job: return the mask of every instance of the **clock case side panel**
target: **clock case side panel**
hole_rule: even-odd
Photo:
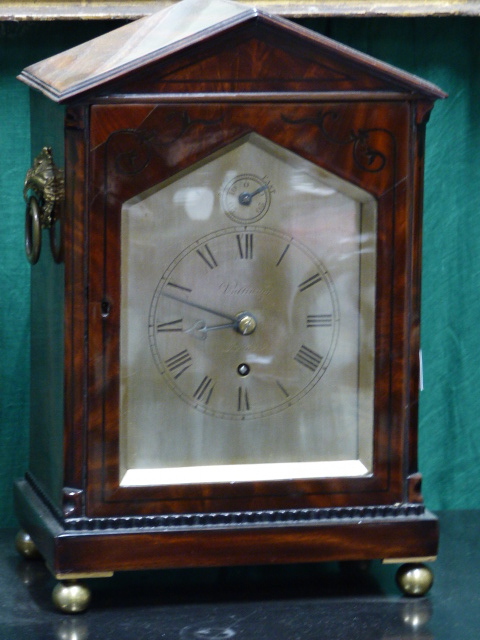
[[[42,549],[49,542],[41,523],[50,519],[58,524],[70,516],[81,517],[84,513],[86,382],[87,337],[86,332],[86,307],[87,291],[85,275],[85,228],[84,224],[85,204],[85,121],[83,108],[66,108],[53,103],[37,93],[32,94],[32,153],[37,155],[42,146],[51,146],[56,166],[65,171],[65,197],[60,217],[61,259],[55,263],[49,245],[48,231],[43,231],[42,251],[39,262],[32,267],[32,372],[30,448],[29,467],[24,481],[16,482],[15,493],[16,510],[19,520],[27,531],[40,532],[37,542]],[[43,507],[33,509],[27,495],[34,495]],[[41,511],[46,513],[40,517],[40,526],[37,521]]]
[[[30,429],[30,451],[27,477],[57,508],[61,505],[63,481],[64,375],[64,345],[65,273],[64,264],[55,262],[49,244],[49,231],[43,228],[40,256],[38,262],[31,266],[31,347],[30,398],[31,406]],[[39,154],[43,147],[51,147],[56,167],[64,169],[64,134],[63,123],[65,108],[53,103],[34,91],[30,91],[31,124],[31,152],[32,162]]]
[[[396,161],[402,172],[395,174],[390,163],[389,177],[383,177],[380,171],[366,171],[357,153],[383,164],[382,152],[375,151],[376,145],[392,154],[392,139],[388,131],[397,129],[396,138],[411,140],[411,105],[402,102],[401,126],[396,121],[398,114],[391,105],[352,108],[357,131],[364,131],[366,122],[379,122],[379,114],[383,114],[385,127],[371,127],[369,144],[358,147],[366,138],[351,139],[347,153],[346,146],[328,139],[317,116],[319,105],[299,106],[276,106],[276,112],[286,114],[291,126],[286,133],[279,135],[277,122],[256,130],[273,140],[314,159],[327,168],[344,167],[344,175],[364,186],[366,174],[372,191],[376,191],[381,206],[383,231],[378,239],[380,253],[391,266],[389,272],[381,273],[378,303],[383,310],[377,352],[377,366],[386,371],[394,370],[385,377],[378,376],[375,476],[352,481],[341,479],[320,481],[323,491],[299,483],[299,496],[290,504],[297,508],[304,507],[355,504],[384,504],[405,502],[405,486],[403,478],[408,422],[405,412],[405,391],[404,374],[408,369],[404,345],[410,330],[404,315],[409,296],[406,269],[411,231],[409,217],[413,212],[412,184],[406,168],[409,155],[405,149]],[[105,147],[98,145],[99,133],[109,140],[120,124],[128,134],[130,145],[136,121],[148,126],[148,114],[168,109],[171,115],[174,105],[137,105],[133,108],[121,104],[97,108],[98,130],[91,133],[95,140],[92,166],[92,193],[104,192],[103,200],[96,197],[90,212],[93,254],[103,256],[104,276],[90,279],[90,358],[92,382],[100,370],[94,363],[100,356],[105,359],[104,379],[98,378],[91,386],[91,406],[89,436],[89,515],[168,512],[174,509],[198,511],[235,508],[235,500],[229,504],[218,487],[208,486],[204,499],[190,489],[172,488],[168,499],[162,503],[161,494],[170,493],[156,488],[119,488],[118,411],[118,372],[119,282],[118,278],[119,216],[121,202],[150,186],[148,175],[134,174],[136,192],[130,192],[134,177],[106,186],[100,172],[106,167]],[[174,142],[181,151],[179,164],[162,169],[150,155],[156,181],[161,176],[167,177],[218,148],[252,129],[244,120],[232,118],[233,128],[227,137],[221,131],[228,124],[218,116],[222,109],[219,105],[187,107],[181,104],[178,114],[189,113],[172,121],[187,124]],[[237,508],[252,508],[261,504],[279,508],[290,489],[278,482],[269,501],[261,497],[236,501]],[[249,109],[258,110],[258,118],[251,118],[250,122],[270,121],[264,107],[250,105]],[[212,126],[214,145],[211,149],[203,128]],[[396,241],[393,264],[391,251],[394,231],[401,236]],[[196,150],[193,156],[186,152],[196,137]],[[241,494],[242,487],[232,487],[232,497]],[[344,124],[347,137],[351,134],[348,117]],[[106,304],[109,310],[102,320],[101,305]],[[300,146],[308,137],[311,151]],[[99,266],[92,257],[91,262],[93,274]],[[392,206],[397,207],[396,220],[391,217]],[[332,105],[321,104],[326,114]],[[335,105],[341,110],[348,114],[348,107]],[[261,494],[266,491],[257,487],[255,491]],[[116,156],[126,160],[126,153]]]
[[[66,291],[65,326],[66,330],[65,387],[65,407],[64,482],[62,511],[65,516],[84,514],[85,505],[84,500],[86,457],[86,428],[88,409],[88,295],[87,261],[88,253],[88,223],[86,198],[87,178],[87,153],[88,109],[81,105],[69,107],[66,112],[65,123],[66,149],[65,249]]]
[[[411,257],[410,269],[411,289],[409,323],[410,336],[409,349],[409,400],[408,404],[409,420],[408,438],[406,450],[405,465],[405,499],[413,503],[422,503],[422,476],[418,466],[418,448],[419,404],[422,388],[421,337],[420,333],[421,321],[421,294],[423,219],[425,151],[427,124],[434,105],[432,101],[418,101],[412,114],[412,150],[417,161],[412,164],[412,181],[414,186],[413,203]]]

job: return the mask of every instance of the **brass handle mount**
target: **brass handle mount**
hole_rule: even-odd
[[[56,221],[60,224],[65,194],[64,171],[55,166],[51,148],[45,146],[35,159],[32,167],[28,170],[25,178],[23,194],[26,203],[25,226],[25,249],[27,258],[32,265],[36,263],[40,257],[42,240],[42,229],[49,229],[50,246],[55,262],[61,262],[63,258],[62,240],[57,240]]]

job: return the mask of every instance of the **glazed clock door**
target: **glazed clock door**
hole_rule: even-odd
[[[368,196],[258,135],[250,134],[175,177],[125,202],[122,208],[122,279],[120,431],[121,435],[121,484],[125,486],[362,475],[371,471],[373,391],[373,317],[375,262],[375,204]]]
[[[267,107],[193,108],[175,114],[171,107],[144,108],[142,128],[135,133],[133,117],[124,106],[116,108],[125,120],[125,127],[110,132],[103,147],[96,145],[93,166],[103,166],[104,214],[94,225],[92,236],[103,240],[105,277],[96,283],[103,304],[102,352],[106,354],[102,412],[96,414],[105,429],[102,504],[126,502],[126,512],[195,511],[342,504],[343,496],[384,487],[384,467],[376,461],[378,426],[374,415],[378,394],[375,375],[378,358],[376,331],[379,316],[377,271],[378,197],[345,178],[345,166],[336,173],[310,153],[301,154],[302,136],[297,133],[292,150],[288,106]],[[93,117],[107,123],[108,108],[98,107]],[[101,514],[105,508],[93,506],[100,495],[95,488],[90,505]],[[268,125],[252,127],[256,115]]]

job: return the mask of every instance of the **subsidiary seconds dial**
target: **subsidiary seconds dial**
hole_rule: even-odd
[[[286,409],[311,391],[325,373],[333,355],[338,332],[339,313],[334,284],[325,266],[305,245],[281,232],[263,227],[243,226],[219,230],[196,241],[176,257],[163,274],[153,296],[149,318],[149,335],[152,354],[162,378],[181,399],[196,409],[214,416],[231,420],[259,418]]]
[[[272,188],[268,180],[253,174],[242,174],[237,176],[228,183],[223,192],[222,197],[222,202],[225,213],[232,221],[242,224],[247,224],[257,222],[265,215],[270,207]]]

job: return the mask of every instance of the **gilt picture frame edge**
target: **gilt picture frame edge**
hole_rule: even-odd
[[[387,17],[456,16],[480,16],[480,0],[383,0],[379,2],[372,0],[329,0],[306,2],[294,0],[244,0],[245,5],[290,18],[353,17]],[[30,0],[11,0],[0,4],[0,19],[16,21],[55,20],[88,20],[92,19],[119,20],[130,20],[140,18],[176,3],[180,0],[88,0],[80,5],[72,0],[48,0],[44,2],[37,2]]]

